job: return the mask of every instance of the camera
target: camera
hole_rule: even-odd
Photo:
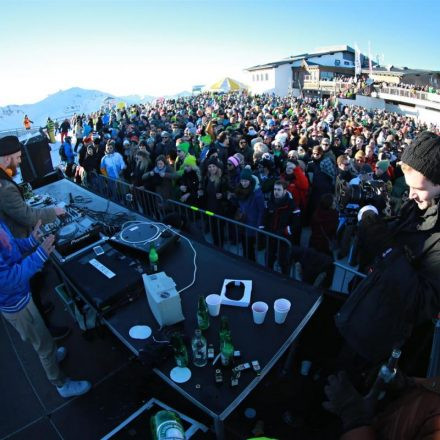
[[[383,181],[370,179],[368,180],[361,180],[359,184],[355,185],[351,185],[339,179],[336,186],[336,205],[340,213],[351,209],[350,205],[356,205],[360,208],[366,205],[372,205],[376,207],[380,213],[386,214],[388,212],[389,200],[386,184]]]

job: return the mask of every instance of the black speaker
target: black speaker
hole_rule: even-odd
[[[21,141],[23,145],[22,152],[21,172],[23,180],[32,184],[33,181],[37,180],[54,171],[50,152],[51,150],[50,146],[46,137],[40,134],[37,134],[32,137]]]

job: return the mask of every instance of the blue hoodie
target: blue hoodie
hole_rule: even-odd
[[[251,193],[246,199],[238,201],[239,207],[241,212],[245,215],[244,222],[246,224],[257,228],[263,225],[264,210],[265,208],[264,198],[263,194],[256,177],[253,176],[254,182],[255,187]],[[248,231],[249,236],[254,236],[256,235],[254,231]]]
[[[74,163],[74,154],[71,143],[64,141],[62,145],[63,145],[67,163]]]
[[[37,247],[38,243],[33,236],[27,238],[21,239],[14,238],[7,226],[0,220],[0,226],[6,233],[9,239],[11,249],[6,248],[0,244],[0,311],[6,313],[16,313],[23,309],[30,301],[30,290],[29,281],[32,276],[41,269],[48,258],[48,256],[41,246]],[[23,258],[23,254],[30,253],[30,254]]]

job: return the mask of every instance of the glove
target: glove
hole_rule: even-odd
[[[346,372],[339,372],[337,376],[331,375],[328,379],[328,385],[325,386],[324,391],[329,401],[323,402],[323,407],[330,412],[340,417],[342,422],[343,431],[345,432],[357,427],[370,425],[374,414],[376,399],[363,397],[353,386],[347,376]]]

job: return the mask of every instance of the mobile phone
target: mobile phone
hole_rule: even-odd
[[[93,250],[97,256],[104,254],[104,249],[100,246],[96,246],[92,248],[94,249]]]

